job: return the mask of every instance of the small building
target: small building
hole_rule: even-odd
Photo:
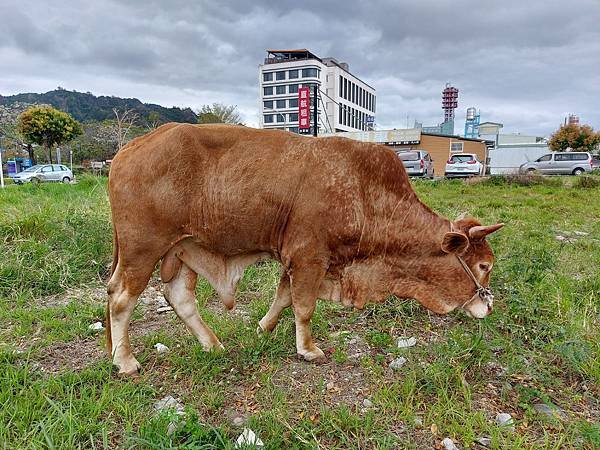
[[[321,58],[306,49],[282,50],[268,50],[264,63],[259,65],[259,97],[260,103],[259,128],[286,130],[297,133],[299,129],[298,88],[318,86],[319,93],[318,122],[318,133],[345,131],[367,130],[372,129],[375,120],[376,102],[376,93],[375,89],[350,72],[348,64],[331,57]],[[313,127],[313,118],[311,114],[310,121]]]
[[[433,160],[435,173],[439,176],[444,175],[446,162],[453,154],[464,153],[476,154],[479,160],[486,164],[487,157],[487,148],[486,141],[482,139],[475,139],[449,135],[430,134],[422,132],[421,128],[383,130],[363,132],[351,132],[328,134],[366,142],[373,142],[383,144],[397,150],[420,150],[427,151]]]
[[[519,133],[505,134],[499,132],[503,128],[503,124],[494,122],[485,122],[480,124],[479,129],[479,137],[493,143],[492,147],[489,151],[489,171],[491,175],[509,174],[517,172],[520,166],[526,162],[533,161],[541,156],[550,152],[547,141],[543,136],[524,135]]]

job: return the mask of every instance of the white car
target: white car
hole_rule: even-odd
[[[484,166],[478,159],[476,154],[461,153],[459,154],[455,154],[450,157],[446,164],[445,171],[445,176],[449,178],[452,177],[459,177],[480,176],[483,174]]]
[[[74,179],[72,171],[64,165],[58,164],[44,164],[42,165],[36,165],[29,168],[12,176],[13,179],[16,184],[21,184],[29,182],[35,183],[44,182],[58,182],[69,183]]]

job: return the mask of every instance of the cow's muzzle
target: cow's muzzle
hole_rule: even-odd
[[[485,317],[493,312],[493,304],[494,296],[489,288],[480,286],[471,299],[467,300],[461,307],[469,316],[480,319]]]

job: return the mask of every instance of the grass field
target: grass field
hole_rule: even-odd
[[[413,183],[421,198],[436,211],[451,218],[465,212],[487,223],[506,222],[507,226],[489,239],[497,257],[491,284],[496,294],[496,311],[483,321],[474,321],[458,311],[443,318],[429,313],[413,301],[394,299],[355,312],[321,301],[312,325],[319,346],[328,352],[328,364],[311,365],[296,359],[292,313],[287,311],[273,335],[257,336],[254,329],[273,298],[280,268],[272,262],[249,267],[240,286],[236,311],[225,312],[206,283],[198,284],[197,297],[201,314],[226,346],[222,353],[205,353],[173,314],[156,314],[160,283],[154,279],[134,314],[131,331],[134,350],[144,369],[137,380],[119,379],[103,351],[104,337],[87,329],[91,323],[103,320],[104,288],[112,249],[106,179],[85,177],[76,185],[10,186],[0,192],[0,447],[6,449],[35,448],[231,448],[244,425],[255,431],[268,448],[441,448],[441,440],[449,436],[460,448],[484,448],[476,442],[482,437],[491,438],[490,448],[531,449],[600,448],[600,188],[568,178],[556,178],[526,187],[494,178],[478,184],[450,181]],[[169,394],[183,403],[185,414],[155,411],[154,403]],[[498,425],[494,420],[499,412],[512,414],[515,427]],[[417,346],[398,350],[396,340],[401,336],[417,338]],[[389,363],[400,355],[408,360],[399,370],[389,369]],[[159,355],[153,347],[158,341],[170,347],[170,352]],[[556,409],[549,415],[537,411],[540,403]]]

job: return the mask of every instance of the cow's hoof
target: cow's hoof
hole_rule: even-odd
[[[202,345],[204,351],[207,352],[219,352],[224,350],[224,347],[220,341],[216,341],[215,343],[212,343],[208,345]]]
[[[259,322],[259,323],[256,329],[256,332],[258,335],[269,334],[273,331],[274,327],[271,328],[264,326]]]
[[[118,374],[119,377],[128,378],[135,378],[139,376],[139,371],[141,370],[141,366],[134,358],[126,364],[118,364],[119,369]]]
[[[297,353],[306,361],[311,362],[319,364],[327,361],[326,357],[322,350],[315,346],[314,349],[309,351],[299,352]]]

